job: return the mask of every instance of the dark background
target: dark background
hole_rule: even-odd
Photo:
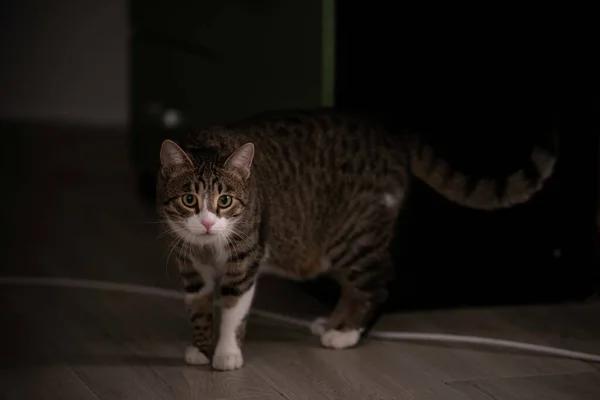
[[[426,135],[439,153],[465,172],[482,177],[512,173],[525,163],[534,144],[546,140],[552,127],[560,131],[560,158],[556,172],[545,187],[530,203],[492,213],[469,210],[449,203],[417,181],[398,226],[398,236],[394,247],[398,278],[390,304],[393,308],[448,307],[467,304],[497,304],[584,299],[596,293],[600,280],[594,257],[598,143],[598,107],[592,50],[597,42],[594,28],[579,17],[571,19],[563,11],[517,10],[466,10],[478,13],[476,17],[454,10],[423,13],[393,3],[338,1],[335,7],[335,106],[369,113],[385,121],[393,129],[411,129]],[[185,110],[214,108],[218,111],[200,116],[192,112],[180,131],[202,123],[227,122],[263,109],[319,105],[316,94],[322,30],[322,12],[317,1],[298,8],[292,17],[267,0],[259,3],[265,7],[243,21],[256,30],[263,29],[259,15],[278,15],[285,23],[280,25],[278,49],[292,60],[285,74],[271,76],[269,82],[246,91],[215,78],[214,85],[224,86],[207,92],[217,94],[206,102],[202,90],[202,77],[189,72],[198,60],[217,59],[219,53],[198,45],[203,37],[182,28],[181,18],[172,29],[160,12],[151,23],[152,2],[133,2],[131,17],[137,34],[133,40],[133,111],[148,101],[148,84],[165,85],[164,98],[176,102]],[[260,66],[245,78],[256,81],[260,70],[281,57],[259,49],[270,44],[248,37],[240,27],[235,40],[250,49],[230,71],[230,77],[249,66]],[[136,130],[148,116],[134,117],[134,153],[143,148],[136,140],[148,143],[149,129],[155,128],[153,150],[164,137],[178,135],[147,122],[143,135]],[[306,286],[315,295],[327,302],[335,301],[337,287],[325,279]],[[149,43],[165,52],[177,48],[189,58],[149,62]],[[140,173],[141,190],[149,200],[153,197],[154,173]],[[243,99],[246,108],[237,111],[215,106],[223,97]],[[147,34],[158,20],[162,34]],[[196,16],[191,5],[180,13]],[[296,30],[285,31],[291,23]],[[271,89],[282,84],[283,90]]]
[[[313,107],[328,103],[324,95],[329,89],[323,66],[334,64],[334,101],[337,106],[373,114],[395,129],[410,128],[427,136],[437,151],[461,170],[481,177],[514,172],[525,162],[533,144],[544,139],[553,124],[560,129],[560,156],[555,175],[530,203],[490,214],[457,207],[416,181],[399,226],[395,248],[398,279],[392,305],[399,307],[452,306],[462,304],[500,304],[588,298],[600,287],[595,216],[597,206],[599,110],[597,72],[598,27],[591,10],[543,7],[502,8],[492,5],[447,10],[438,6],[418,11],[413,4],[376,1],[367,3],[349,0],[335,2],[334,18],[329,18],[324,5],[334,2],[311,0],[232,0],[213,2],[151,0],[67,1],[44,7],[38,0],[3,1],[0,26],[3,61],[0,77],[0,118],[4,121],[101,127],[128,135],[130,161],[137,174],[140,197],[152,203],[159,144],[165,137],[175,138],[194,126],[227,122],[269,109]],[[307,287],[326,301],[335,292],[323,282]],[[334,28],[336,51],[327,53],[323,38]],[[173,125],[165,126],[165,114],[179,115]],[[73,129],[82,137],[86,129]]]
[[[596,24],[587,23],[582,12],[571,15],[564,9],[473,10],[461,16],[459,10],[421,13],[406,6],[396,8],[391,4],[365,8],[356,2],[337,2],[336,106],[377,113],[392,126],[407,127],[427,135],[438,151],[455,166],[473,175],[482,177],[513,172],[526,161],[533,144],[544,140],[554,125],[560,131],[560,158],[555,175],[530,203],[491,213],[470,210],[452,205],[417,181],[400,225],[396,258],[398,281],[393,300],[393,307],[451,306],[461,304],[497,304],[585,298],[596,291],[600,282],[597,265],[593,260],[595,226],[593,221],[596,205],[599,106],[593,49],[598,39]]]

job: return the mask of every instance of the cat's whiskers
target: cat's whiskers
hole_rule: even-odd
[[[157,240],[168,234],[172,233],[176,233],[179,232],[183,230],[187,230],[187,228],[183,227],[179,228],[172,228],[168,229],[160,234],[156,237]]]
[[[179,237],[173,241],[167,250],[169,251],[169,252],[166,259],[165,266],[165,270],[167,274],[167,278],[168,276],[168,265],[170,257],[173,251],[183,239],[183,237]]]
[[[225,242],[225,250],[228,255],[237,257],[239,253],[235,245],[229,235],[223,235]]]
[[[189,255],[188,250],[191,246],[190,245],[191,242],[188,240],[187,235],[183,237],[183,242],[179,250],[179,258],[187,262],[193,262],[190,259]]]
[[[181,227],[177,228],[172,228],[167,230],[157,237],[157,239],[169,233],[176,233],[175,238],[170,244],[167,249],[168,253],[169,251],[165,264],[165,273],[170,282],[168,271],[169,261],[170,257],[177,246],[180,245],[179,252],[180,259],[184,254],[186,259],[186,260],[190,260],[191,256],[193,253],[194,239],[193,241],[194,236],[193,233],[203,233],[202,231],[195,229],[191,229],[188,227]]]
[[[166,219],[159,219],[155,220],[143,221],[143,223],[148,224],[161,224],[166,223],[169,221]]]
[[[223,245],[223,240],[222,235],[217,235],[217,240],[219,249],[220,248],[224,248],[227,253],[229,253],[228,249],[227,248],[227,242],[225,237],[225,242]]]
[[[230,230],[232,234],[236,236],[244,242],[249,248],[253,248],[254,247],[249,240],[250,238],[251,240],[250,235],[247,234],[235,227],[231,227]]]
[[[194,248],[195,250],[194,244],[192,240],[189,240],[188,243],[187,247],[188,251],[188,259],[193,263]],[[190,235],[191,237],[191,234]]]
[[[226,247],[225,249],[228,255],[233,255],[232,252],[235,252],[235,255],[237,258],[238,252],[228,235],[223,235],[225,242]]]
[[[177,236],[168,246],[166,251],[168,251],[174,249],[178,241],[178,240]],[[169,276],[168,265],[169,265],[168,262],[169,256],[167,256],[165,264],[165,275],[169,281],[170,283],[171,281],[171,280]]]

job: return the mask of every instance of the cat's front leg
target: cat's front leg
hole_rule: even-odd
[[[213,334],[213,294],[215,285],[214,270],[213,266],[197,264],[194,260],[179,259],[179,268],[185,292],[185,303],[193,330],[193,341],[192,345],[188,346],[185,351],[185,360],[188,364],[197,365],[202,365],[210,363],[210,356],[212,352]]]
[[[244,361],[241,347],[242,347],[245,334],[246,320],[251,307],[254,295],[259,264],[259,254],[247,254],[241,258],[237,257],[229,262],[222,280],[220,289],[221,297],[221,317],[219,335],[212,362],[214,368],[220,370],[232,370],[242,367]]]

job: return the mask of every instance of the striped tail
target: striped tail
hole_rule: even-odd
[[[421,143],[417,138],[414,142],[411,154],[411,164],[412,174],[427,184],[436,191],[451,201],[470,208],[482,210],[492,210],[511,207],[527,201],[544,186],[545,182],[553,173],[556,161],[556,155],[558,147],[558,137],[555,132],[552,136],[552,145],[549,151],[539,146],[534,147],[529,161],[533,169],[522,168],[511,175],[494,179],[483,179],[477,180],[459,171],[454,171],[446,161],[436,156],[431,146]],[[532,169],[534,174],[528,173]]]

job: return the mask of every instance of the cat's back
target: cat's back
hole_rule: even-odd
[[[387,131],[384,126],[366,117],[332,109],[322,109],[267,112],[229,125],[209,127],[194,133],[185,140],[185,148],[189,153],[201,156],[208,153],[219,162],[224,162],[227,157],[244,143],[252,142],[255,146],[255,154],[252,168],[266,194],[278,190],[292,191],[295,186],[301,186],[309,195],[320,196],[329,191],[357,190],[366,185],[386,185],[404,181],[406,168],[406,154],[401,142]]]
[[[281,179],[308,178],[322,178],[326,180],[332,179],[338,175],[342,176],[359,174],[366,177],[370,173],[379,175],[394,170],[399,158],[393,156],[401,149],[383,126],[363,117],[329,109],[305,111],[289,111],[262,115],[241,124],[236,128],[249,134],[246,139],[256,142],[256,167],[270,176]]]
[[[322,177],[328,180],[340,175],[344,176],[358,174],[365,177],[369,174],[396,173],[398,168],[404,161],[401,147],[383,126],[365,117],[331,109],[325,109],[280,111],[264,113],[227,125],[209,127],[194,133],[186,139],[185,148],[192,153],[203,152],[210,152],[221,161],[243,144],[252,141],[255,146],[255,157],[252,169],[261,174],[260,181],[273,180],[272,184],[282,184],[301,177],[310,178]]]

